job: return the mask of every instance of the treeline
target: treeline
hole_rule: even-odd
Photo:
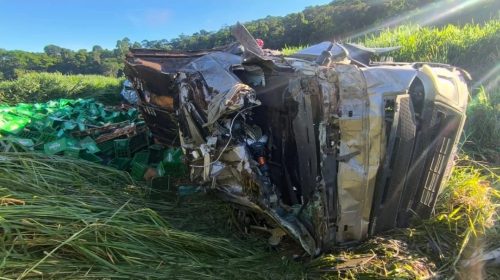
[[[83,49],[75,51],[54,45],[46,45],[43,53],[38,53],[15,50],[11,51],[0,49],[0,80],[8,80],[17,78],[23,74],[30,72],[58,72],[66,74],[98,74],[115,77],[122,76],[123,60],[130,47],[141,47],[141,44],[137,42],[133,43],[127,38],[117,41],[116,48],[112,50],[105,49],[100,46],[96,45],[89,51]]]
[[[350,39],[357,34],[364,35],[363,31],[369,29],[372,33],[383,29],[409,23],[420,24],[429,24],[436,26],[451,24],[461,25],[472,22],[480,23],[499,16],[500,1],[494,0],[480,0],[480,4],[471,5],[462,0],[435,1],[431,0],[337,0],[325,5],[307,7],[301,12],[289,14],[283,17],[275,17],[271,16],[261,19],[244,23],[251,34],[256,38],[264,39],[266,48],[280,49],[286,46],[301,46],[327,40],[341,40]],[[230,34],[230,26],[226,26],[215,32],[210,32],[202,30],[189,36],[182,35],[171,40],[142,41],[143,46],[149,48],[190,50],[206,49],[231,43],[233,40]],[[373,25],[378,28],[370,30]]]
[[[478,23],[498,16],[500,8],[500,1],[492,0],[483,0],[478,4],[470,6],[467,1],[457,0],[440,1],[424,0],[337,0],[325,5],[308,7],[301,12],[289,14],[283,17],[269,17],[245,23],[246,27],[255,37],[264,39],[266,48],[280,49],[286,46],[294,46],[305,45],[325,40],[339,40],[352,39],[356,34],[364,35],[366,30],[376,33],[382,29],[408,22],[437,25],[448,23],[463,24],[473,21]],[[117,41],[116,48],[110,51],[99,46],[94,46],[91,51],[83,50],[74,51],[54,45],[46,46],[43,53],[33,53],[21,51],[9,51],[0,49],[0,80],[13,79],[27,72],[60,72],[66,74],[100,74],[110,76],[122,76],[122,70],[123,58],[130,47],[189,50],[204,49],[225,45],[233,42],[230,32],[230,27],[226,26],[217,31],[213,32],[202,30],[191,35],[182,35],[171,40],[157,40],[137,42],[132,42],[127,38]],[[443,17],[451,10],[456,11],[451,16]],[[377,26],[377,29],[371,29],[372,26]]]

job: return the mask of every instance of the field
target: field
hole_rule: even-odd
[[[464,279],[481,276],[497,280],[500,276],[499,270],[485,268],[483,263],[474,260],[474,254],[498,247],[499,241],[498,206],[500,202],[499,179],[500,91],[494,70],[499,57],[497,47],[500,43],[500,21],[491,21],[485,25],[448,26],[440,29],[406,26],[368,36],[362,42],[368,46],[402,45],[402,49],[393,57],[400,61],[431,61],[455,64],[469,70],[474,78],[474,87],[468,110],[468,118],[456,167],[448,184],[439,199],[435,215],[429,220],[417,221],[409,229],[398,229],[373,238],[356,247],[334,251],[313,259],[299,255],[290,241],[277,249],[268,246],[264,235],[246,233],[241,229],[231,208],[208,194],[180,197],[174,192],[157,193],[132,180],[126,173],[102,166],[60,157],[49,157],[36,154],[1,154],[0,159],[0,279],[30,278],[39,279],[117,278],[248,279],[371,279],[415,279],[460,277]],[[123,80],[91,75],[67,76],[55,73],[27,73],[16,80],[0,82],[0,103],[38,102],[59,98],[93,97],[111,102],[116,101]],[[288,47],[284,50],[288,55],[304,47]]]

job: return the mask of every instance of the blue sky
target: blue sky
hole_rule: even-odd
[[[70,49],[89,49],[94,45],[99,45],[105,48],[114,48],[117,40],[127,37],[134,41],[162,39],[171,39],[182,33],[188,35],[203,29],[210,31],[214,31],[225,25],[231,25],[238,21],[244,22],[264,17],[268,15],[277,16],[282,16],[292,12],[298,12],[309,6],[329,3],[332,0],[254,0],[250,1],[230,0],[175,0],[124,0],[120,1],[101,0],[0,0],[0,47],[8,50],[17,49],[31,51],[43,51],[43,47],[49,44],[53,44]]]

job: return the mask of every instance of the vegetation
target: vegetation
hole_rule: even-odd
[[[406,22],[413,22],[418,23],[435,17],[447,11],[450,7],[458,5],[462,2],[458,0],[446,1],[439,1],[447,3],[434,3],[428,0],[385,0],[381,1],[365,0],[336,0],[328,4],[308,7],[301,12],[289,14],[283,17],[277,17],[269,16],[265,18],[243,23],[254,37],[264,39],[266,47],[273,49],[280,49],[287,45],[296,46],[316,43],[325,40],[341,40],[352,36],[374,26],[385,27],[395,26],[384,22],[389,19],[400,17]],[[149,47],[171,49],[201,49],[219,46],[232,42],[229,27],[225,27],[215,32],[210,32],[202,30],[190,36],[182,35],[171,40],[143,41],[142,46]],[[496,12],[500,7],[499,1],[483,0],[481,5],[476,5],[456,13],[448,17],[433,21],[433,25],[440,25],[446,23],[462,24],[473,21],[480,23],[497,16]],[[402,22],[396,21],[392,24],[398,25]]]
[[[470,103],[467,112],[467,121],[465,126],[464,139],[464,149],[467,154],[477,159],[490,162],[494,164],[500,164],[500,148],[499,144],[500,134],[500,88],[497,87],[488,92],[483,86],[479,89]]]
[[[117,41],[116,48],[112,50],[104,49],[97,45],[93,47],[91,51],[83,49],[75,51],[54,45],[49,45],[45,47],[43,53],[35,53],[16,50],[11,51],[0,49],[0,59],[2,62],[0,65],[0,80],[16,79],[26,73],[33,72],[58,72],[66,74],[96,74],[114,77],[123,76],[123,60],[130,47],[142,47],[138,42],[133,43],[127,38]]]
[[[45,102],[53,99],[66,98],[93,97],[104,103],[115,102],[120,99],[118,94],[122,85],[123,79],[108,77],[97,75],[64,75],[60,73],[27,73],[20,76],[18,79],[9,81],[0,81],[0,103],[6,103],[13,104],[21,102]]]
[[[465,24],[464,26],[448,25],[441,27],[420,27],[413,25],[404,25],[393,29],[389,29],[375,35],[367,35],[360,43],[366,46],[373,47],[401,46],[400,50],[392,54],[395,61],[427,61],[439,63],[445,63],[464,68],[465,70],[470,71],[475,81],[481,80],[486,73],[495,67],[497,62],[500,58],[500,51],[498,47],[500,44],[500,20],[491,20],[482,25],[476,24]]]

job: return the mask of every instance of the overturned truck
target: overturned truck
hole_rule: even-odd
[[[239,42],[225,48],[190,52],[132,49],[126,59],[125,72],[139,95],[139,107],[156,140],[166,145],[180,145],[184,150],[190,169],[191,179],[218,192],[223,197],[245,211],[261,214],[269,225],[277,227],[298,241],[309,254],[314,255],[333,247],[359,241],[370,235],[396,227],[406,227],[413,216],[425,218],[431,215],[440,189],[450,172],[452,160],[464,123],[468,92],[465,80],[467,73],[453,66],[431,63],[414,63],[372,62],[371,57],[392,51],[397,48],[366,48],[352,44],[325,42],[310,47],[290,56],[283,56],[275,51],[261,49],[245,28],[238,24],[231,32]]]

